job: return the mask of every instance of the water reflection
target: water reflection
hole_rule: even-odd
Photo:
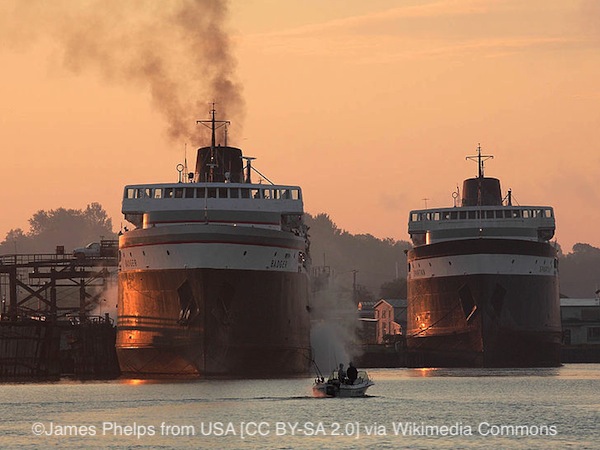
[[[202,380],[180,383],[132,379],[106,382],[73,383],[68,381],[52,384],[36,383],[4,389],[0,406],[0,414],[7,419],[0,423],[1,447],[122,448],[292,448],[297,449],[332,448],[480,448],[484,447],[526,450],[533,448],[598,448],[597,441],[600,381],[600,364],[569,364],[561,368],[541,369],[473,369],[426,368],[367,369],[375,383],[366,399],[315,399],[309,394],[313,381],[312,377],[289,379],[261,380]],[[486,432],[493,426],[524,427],[556,427],[557,435],[483,435],[477,431],[483,422]],[[96,435],[33,436],[32,426],[39,423],[47,429],[56,425],[95,427]],[[425,426],[440,427],[471,427],[475,435],[424,435],[420,433],[394,433],[400,425],[405,429]],[[141,436],[102,432],[105,422],[122,427],[154,427],[156,434]],[[262,426],[268,435],[239,436],[246,427]],[[162,424],[175,431],[194,427],[195,435],[162,434]],[[327,433],[293,433],[290,428],[314,430],[321,423]],[[222,435],[214,430],[216,426],[226,428],[232,426],[237,432]],[[213,435],[203,435],[202,430],[208,433],[211,425]],[[352,433],[360,430],[360,438]],[[278,434],[282,426],[287,431]],[[374,433],[381,428],[386,433]]]
[[[150,380],[142,379],[123,379],[119,381],[123,384],[130,385],[136,385],[149,384]]]
[[[378,379],[421,378],[444,377],[455,377],[459,378],[470,377],[561,377],[577,378],[593,376],[600,376],[600,370],[598,365],[584,364],[577,365],[569,364],[568,366],[545,368],[405,368],[383,369],[368,369]]]

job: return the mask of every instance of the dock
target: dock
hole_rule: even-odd
[[[71,377],[79,379],[105,379],[116,378],[120,374],[115,350],[116,326],[109,313],[116,312],[117,292],[116,282],[118,262],[117,256],[75,258],[58,247],[55,254],[17,254],[0,256],[0,295],[2,300],[0,312],[0,381],[15,381],[56,380],[62,377]]]

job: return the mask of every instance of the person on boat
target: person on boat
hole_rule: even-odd
[[[358,371],[357,370],[354,366],[352,362],[350,362],[347,370],[347,374],[348,382],[351,386],[356,380],[358,375]]]
[[[340,383],[343,383],[345,381],[346,377],[346,371],[344,370],[344,366],[341,362],[339,365],[338,375],[338,379]]]

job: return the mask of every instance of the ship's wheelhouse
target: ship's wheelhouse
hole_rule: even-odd
[[[122,209],[125,219],[138,228],[188,223],[209,222],[241,226],[245,225],[281,229],[290,221],[290,217],[295,218],[303,214],[302,192],[299,186],[270,185],[239,183],[176,183],[172,184],[130,185],[125,187],[123,196]]]
[[[450,240],[480,238],[486,237],[540,241],[549,241],[554,236],[555,226],[555,221],[553,208],[536,206],[484,206],[431,209],[411,211],[409,217],[409,233],[415,246]]]

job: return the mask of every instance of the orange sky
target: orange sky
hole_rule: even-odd
[[[452,206],[452,193],[464,178],[476,175],[476,164],[465,160],[480,142],[484,152],[495,156],[486,166],[486,175],[501,178],[503,190],[511,188],[516,203],[554,206],[557,218],[557,239],[566,252],[578,241],[600,247],[600,51],[600,1],[513,0],[370,0],[235,0],[230,3],[226,26],[232,40],[233,76],[242,88],[246,114],[233,114],[229,142],[242,147],[247,155],[258,157],[255,166],[276,183],[302,185],[307,213],[327,212],[338,226],[350,232],[407,240],[408,210],[436,206]],[[90,202],[99,201],[112,217],[116,230],[121,226],[120,199],[124,184],[177,181],[176,165],[184,159],[185,138],[170,139],[164,114],[157,108],[154,95],[143,78],[115,76],[97,61],[72,62],[53,18],[71,20],[119,46],[122,37],[104,23],[77,16],[77,8],[101,8],[104,16],[134,28],[137,20],[150,17],[162,2],[138,1],[126,13],[110,11],[120,2],[73,1],[37,2],[28,10],[17,7],[18,1],[0,0],[0,95],[1,201],[0,239],[12,228],[28,228],[27,220],[38,210],[62,207],[82,209]],[[194,114],[198,120],[208,117],[208,106]],[[117,47],[112,64],[127,56]],[[199,143],[187,142],[189,160],[194,160],[191,149]],[[212,98],[199,98],[194,101],[207,105]]]

